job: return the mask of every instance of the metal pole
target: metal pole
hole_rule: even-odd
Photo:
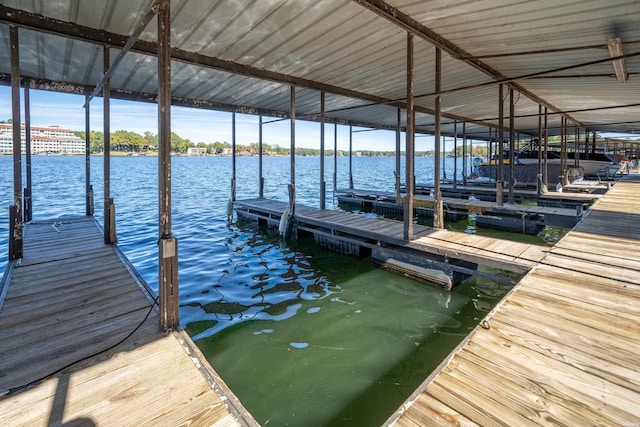
[[[442,136],[444,137],[441,137],[442,147],[442,152],[441,150],[442,156],[442,177],[445,182],[447,179],[446,166],[445,162],[446,158],[446,137]]]
[[[231,200],[233,203],[236,199],[236,184],[237,180],[236,179],[236,122],[235,109],[232,113],[232,169],[231,192]]]
[[[515,132],[515,120],[514,115],[515,115],[514,92],[513,88],[510,88],[509,93],[510,101],[509,135],[509,189],[508,200],[510,204],[515,203],[514,190],[515,192],[515,141],[516,137]]]
[[[497,158],[498,158],[496,174],[496,202],[498,206],[502,206],[504,201],[503,199],[504,179],[503,154],[504,142],[504,85],[500,83],[499,88],[499,126],[497,131],[498,133],[498,149]]]
[[[25,107],[24,105],[25,121],[25,149],[26,171],[26,187],[24,191],[24,223],[32,221],[32,177],[31,144],[31,133],[30,110],[30,105],[29,86],[24,86],[24,99]]]
[[[462,126],[463,138],[463,163],[462,167],[463,169],[462,176],[462,180],[463,186],[467,186],[467,169],[468,165],[467,158],[468,153],[467,149],[466,126],[466,122],[463,122]]]
[[[435,141],[435,156],[434,163],[435,167],[434,174],[434,228],[444,228],[443,204],[440,186],[440,169],[439,165],[441,130],[441,106],[442,102],[440,94],[435,99],[435,133],[434,137]],[[436,92],[441,92],[441,72],[442,64],[441,49],[436,46],[435,77],[435,88]]]
[[[457,121],[454,121],[454,162],[453,183],[453,188],[456,189],[457,187],[457,136],[458,138],[457,131]]]
[[[94,214],[93,195],[93,190],[91,185],[90,172],[90,131],[90,109],[89,94],[85,94],[85,99],[85,212],[86,216],[91,216]]]
[[[175,329],[179,328],[179,298],[178,275],[178,248],[177,239],[172,235],[171,224],[171,84],[171,47],[170,0],[158,0],[158,136],[159,188],[159,284],[160,318],[161,327],[165,330]]]
[[[264,198],[264,188],[263,165],[263,118],[261,113],[259,116],[259,140],[258,145],[259,155],[258,153],[259,161],[259,198]]]
[[[574,165],[577,166],[579,165],[579,157],[580,159],[578,147],[579,149],[579,142],[578,144],[579,138],[579,129],[576,123],[574,123]]]
[[[407,33],[406,84],[407,101],[406,118],[406,173],[406,187],[403,218],[404,222],[404,240],[411,240],[413,237],[413,205],[414,183],[414,85],[413,76],[414,58],[413,33]]]
[[[321,91],[320,95],[321,101],[321,112],[320,135],[320,209],[326,209],[326,194],[325,171],[325,92]]]
[[[334,123],[334,164],[333,181],[333,185],[334,193],[337,189],[337,124]]]
[[[295,214],[295,122],[296,110],[295,87],[293,84],[290,89],[291,118],[290,123],[291,127],[290,132],[291,137],[290,156],[290,167],[291,175],[289,189],[289,211],[292,218]]]
[[[537,191],[538,197],[542,192],[543,177],[542,154],[542,105],[538,103],[538,142],[537,146],[538,156],[538,162]]]
[[[396,202],[399,203],[401,195],[400,188],[401,160],[401,109],[397,107],[397,116],[396,139],[396,144],[395,153],[396,157],[395,159],[396,163],[395,172],[395,182]]]
[[[110,79],[106,78],[103,84],[103,106],[104,128],[103,179],[103,194],[104,220],[104,243],[109,244],[116,243],[112,238],[112,232],[111,227],[114,223],[114,219],[112,219],[113,211],[112,205],[113,201],[110,195]],[[108,72],[110,64],[110,48],[105,46],[103,50],[103,68],[105,73]]]
[[[544,154],[543,158],[544,162],[543,177],[545,188],[549,189],[548,188],[548,110],[545,105],[544,112]]]
[[[353,135],[352,126],[350,123],[349,128],[349,189],[353,189],[353,161],[352,163],[353,157],[353,148],[352,139]]]
[[[10,213],[9,260],[21,259],[23,255],[23,216],[22,171],[20,103],[20,81],[19,48],[18,28],[10,24],[11,85],[12,107],[13,153],[13,170],[14,174],[13,178],[14,190],[13,204],[10,208]]]

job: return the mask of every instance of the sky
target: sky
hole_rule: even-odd
[[[85,131],[84,96],[64,94],[37,90],[30,90],[31,126],[48,126],[55,125],[77,131]],[[183,107],[172,107],[171,127],[173,132],[195,143],[201,142],[210,143],[217,141],[223,142],[232,140],[232,128],[231,113]],[[125,130],[143,134],[147,131],[157,134],[157,106],[154,104],[111,99],[111,132]],[[371,131],[353,133],[353,151],[362,150],[391,151],[395,150],[395,131],[375,130]],[[263,125],[263,143],[285,147],[290,147],[290,123],[288,119]],[[236,143],[245,145],[258,141],[258,116],[236,114]],[[301,120],[296,120],[296,147],[319,148],[320,142],[320,124]],[[90,108],[90,125],[92,130],[103,131],[103,107],[102,98],[97,97],[92,100]],[[0,120],[11,119],[11,91],[9,86],[0,86]],[[338,125],[338,150],[349,150],[349,127]],[[325,127],[325,145],[327,149],[333,149],[334,128],[332,124]],[[433,138],[416,138],[416,150],[433,149]],[[21,108],[24,109],[24,97],[21,89]],[[24,124],[24,112],[20,119]],[[265,122],[273,119],[264,117]],[[401,139],[404,146],[404,132]],[[353,127],[354,131],[362,129]]]

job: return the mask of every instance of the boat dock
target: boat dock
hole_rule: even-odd
[[[574,226],[583,214],[583,206],[579,205],[573,209],[557,207],[505,203],[501,205],[485,200],[454,197],[442,197],[444,211],[457,219],[471,213],[483,215],[523,219],[533,221],[541,225],[557,226],[570,228]],[[362,207],[370,206],[374,208],[390,209],[402,213],[404,196],[399,204],[394,193],[374,190],[358,189],[336,191],[338,201]],[[432,211],[434,207],[434,197],[427,195],[414,195],[414,209],[427,209]]]
[[[640,373],[637,362],[640,346],[640,254],[638,247],[640,241],[640,201],[637,196],[640,190],[640,180],[636,174],[636,181],[620,181],[595,205],[578,225],[554,246],[542,260],[479,325],[470,335],[389,419],[387,425],[405,426],[428,425],[609,425],[632,426],[640,422]]]
[[[20,263],[10,262],[0,285],[0,414],[0,425],[208,425],[224,426],[257,424],[210,366],[184,331],[162,332],[153,295],[116,246],[104,244],[102,232],[92,217],[77,218],[30,223],[25,227],[24,256]]]
[[[296,227],[300,230],[312,233],[320,245],[329,246],[333,243],[336,246],[350,245],[354,247],[364,247],[370,249],[382,246],[392,246],[419,251],[424,254],[429,254],[486,265],[512,272],[525,273],[544,257],[547,248],[540,246],[445,230],[437,230],[423,225],[414,225],[415,239],[409,243],[403,237],[403,222],[385,218],[378,218],[335,210],[324,210],[296,204],[295,213]],[[284,211],[288,210],[288,203],[267,199],[236,200],[235,209],[240,217],[248,218],[274,225],[278,224]]]

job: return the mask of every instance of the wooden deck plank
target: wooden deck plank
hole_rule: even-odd
[[[216,385],[210,384],[191,358],[196,356],[204,364],[193,344],[182,332],[173,332],[167,335],[160,331],[158,315],[112,247],[103,245],[101,233],[93,219],[77,218],[57,222],[54,229],[49,222],[27,224],[25,231],[25,262],[15,268],[0,315],[0,392],[32,381],[75,362],[63,371],[30,387],[0,397],[0,425],[51,425],[91,423],[97,425],[258,425],[210,368],[206,368]],[[122,340],[139,324],[139,328],[128,340],[105,352],[101,352]],[[214,389],[224,392],[220,397]]]
[[[403,406],[388,420],[388,424],[409,425],[416,420],[425,419],[425,414],[443,414],[437,418],[447,425],[460,425],[459,417],[481,425],[635,425],[640,418],[640,372],[637,368],[637,359],[640,352],[640,255],[637,249],[640,244],[640,201],[637,197],[640,183],[620,181],[592,207],[592,211],[545,256],[542,260],[486,318],[488,329],[477,327],[469,338],[454,351],[440,369],[432,374]]]

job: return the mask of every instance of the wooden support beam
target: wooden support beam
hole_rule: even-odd
[[[170,0],[158,0],[158,7],[158,127],[159,199],[159,284],[160,320],[161,327],[165,330],[174,330],[179,328],[179,298],[178,275],[178,243],[171,230],[171,110],[171,49]]]

